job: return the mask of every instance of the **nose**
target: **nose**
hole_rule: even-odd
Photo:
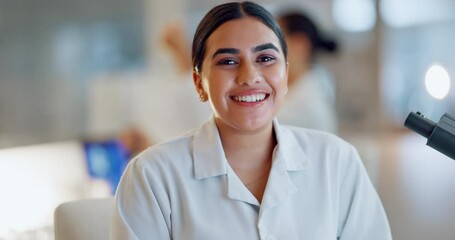
[[[239,68],[239,72],[237,78],[237,83],[240,85],[253,85],[258,83],[262,81],[262,75],[258,69],[253,65],[248,63],[242,63]]]

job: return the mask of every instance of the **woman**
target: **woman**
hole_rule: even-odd
[[[214,111],[214,116],[199,129],[171,141],[151,147],[132,160],[126,170],[117,191],[115,209],[111,235],[113,239],[217,239],[278,239],[282,240],[303,239],[391,239],[386,217],[378,197],[367,176],[355,151],[351,146],[334,136],[316,131],[281,126],[275,118],[284,100],[287,87],[286,43],[274,18],[263,8],[251,2],[221,4],[212,9],[201,22],[195,34],[192,51],[194,71],[193,78],[201,101],[209,101]]]
[[[289,92],[286,97],[286,101],[277,118],[283,123],[301,127],[316,129],[334,133],[338,133],[338,122],[335,107],[335,89],[333,79],[329,73],[316,62],[318,55],[323,52],[331,53],[335,53],[337,46],[335,41],[322,36],[318,27],[309,17],[300,12],[292,11],[279,14],[278,19],[280,25],[286,38],[289,52],[288,58],[289,66],[289,76],[288,80]]]

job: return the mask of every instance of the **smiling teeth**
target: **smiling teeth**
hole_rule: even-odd
[[[234,96],[233,99],[238,102],[256,102],[264,100],[266,96],[266,94],[256,94],[254,95],[238,96]]]

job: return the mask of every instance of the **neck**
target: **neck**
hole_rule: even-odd
[[[256,169],[267,165],[271,162],[272,156],[276,143],[276,138],[273,129],[273,123],[263,129],[253,132],[246,132],[234,131],[221,127],[223,128],[218,127],[226,157],[231,166],[235,169]]]

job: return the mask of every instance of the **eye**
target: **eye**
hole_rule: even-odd
[[[275,60],[276,58],[272,56],[268,55],[263,55],[265,56],[260,56],[257,60],[257,62],[262,63],[267,63]]]
[[[219,61],[218,60],[217,65],[234,65],[238,63],[235,60],[231,59],[223,59]]]

